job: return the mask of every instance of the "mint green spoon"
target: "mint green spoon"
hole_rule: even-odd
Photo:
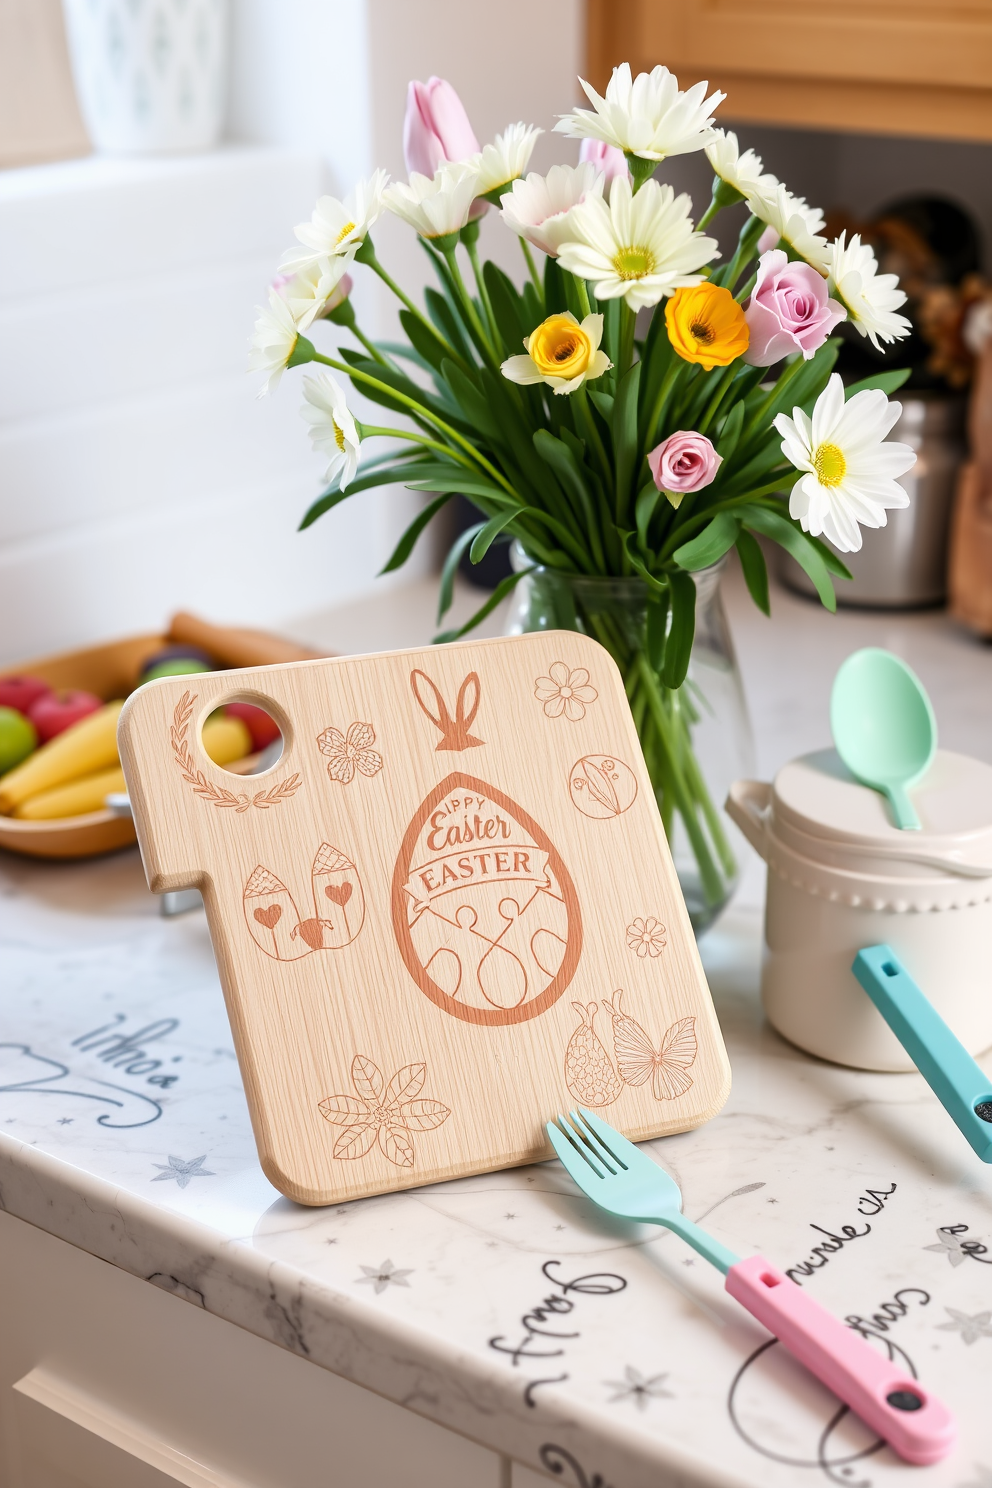
[[[830,714],[834,744],[842,761],[859,782],[882,793],[888,799],[898,828],[920,830],[922,825],[906,789],[920,780],[932,762],[937,743],[937,725],[929,697],[915,673],[897,656],[881,648],[866,648],[852,654],[840,667],[833,685]]]

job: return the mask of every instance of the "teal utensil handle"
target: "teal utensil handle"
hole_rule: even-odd
[[[922,830],[922,824],[914,806],[903,784],[888,783],[882,787],[893,812],[896,826],[904,830]]]
[[[903,967],[889,946],[882,944],[859,950],[852,967],[854,974],[977,1155],[985,1162],[992,1162],[992,1081],[975,1062]],[[986,1107],[988,1120],[978,1113],[977,1107]]]

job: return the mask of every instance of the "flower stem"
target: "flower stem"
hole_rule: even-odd
[[[630,368],[633,362],[633,358],[636,318],[635,312],[624,301],[620,301],[620,329],[618,367],[617,377],[619,382]]]
[[[522,235],[518,239],[532,282],[539,297],[543,302],[544,288],[533,257],[529,243]]]
[[[456,258],[456,244],[444,251],[444,256],[457,294],[465,314],[483,350],[494,367],[498,364],[498,360],[477,312],[476,308],[465,286]]]
[[[417,318],[435,339],[442,343],[453,360],[463,366],[463,360],[447,341],[443,335],[425,316],[422,312],[385,270],[375,253],[371,238],[367,236],[355,256],[356,260],[370,267],[394,294],[409,312]]]
[[[581,420],[587,432],[589,440],[606,482],[608,491],[612,492],[614,485],[613,473],[610,467],[605,448],[590,407],[585,385],[581,384],[570,396],[580,413]]]
[[[485,311],[491,337],[494,347],[499,346],[500,338],[491,303],[482,272],[477,249],[477,238],[467,238],[463,237],[463,241],[471,264],[480,299]]]
[[[583,279],[577,276],[573,276],[576,286],[578,300],[583,317],[584,318],[591,313],[591,307],[588,292],[587,284]]]
[[[468,469],[473,469],[472,462],[460,452],[425,435],[386,426],[372,426],[356,420],[361,439],[373,437],[386,437],[409,441],[437,451]]]
[[[520,499],[516,491],[499,470],[455,429],[423,405],[395,388],[384,383],[375,377],[345,363],[315,353],[310,359],[323,363],[342,373],[354,382],[365,383],[388,395],[391,399],[408,407],[418,417],[432,424],[463,450],[485,470],[488,475],[516,500]]]

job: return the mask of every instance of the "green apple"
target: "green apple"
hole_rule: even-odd
[[[207,672],[214,670],[211,665],[201,660],[194,658],[172,658],[161,662],[144,672],[141,679],[142,683],[164,677],[177,676]]]
[[[10,707],[0,706],[0,774],[14,768],[32,753],[38,744],[38,736],[34,725],[19,711]]]

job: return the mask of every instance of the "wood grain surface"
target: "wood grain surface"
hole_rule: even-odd
[[[321,1205],[549,1157],[543,1122],[570,1104],[593,1105],[634,1140],[692,1128],[716,1114],[729,1094],[729,1065],[620,679],[605,649],[569,631],[154,681],[130,697],[120,720],[119,742],[149,885],[156,892],[198,885],[202,890],[263,1169],[284,1195]],[[284,729],[285,754],[266,774],[241,778],[210,763],[199,742],[201,725],[214,708],[236,697],[264,705]]]

